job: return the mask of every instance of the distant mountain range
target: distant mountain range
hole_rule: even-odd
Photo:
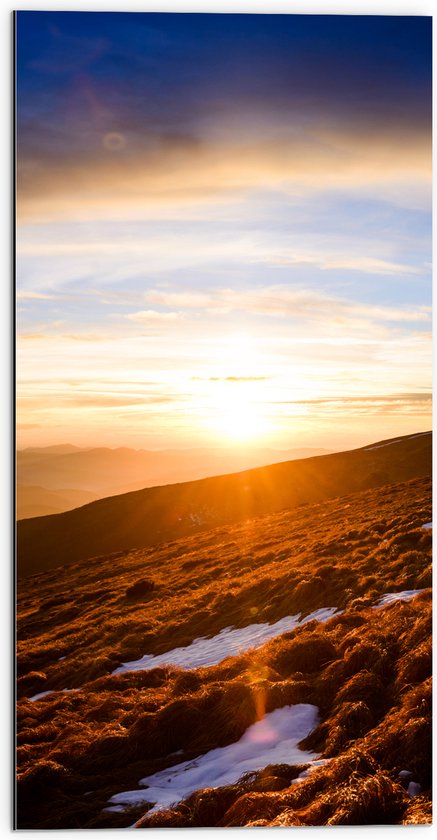
[[[62,512],[85,504],[96,499],[129,492],[147,487],[177,483],[284,461],[326,454],[330,450],[311,448],[299,448],[282,451],[266,448],[246,448],[220,449],[196,448],[185,450],[172,450],[152,451],[127,448],[92,448],[84,449],[68,444],[40,448],[34,447],[19,450],[17,454],[17,519]]]
[[[20,521],[17,528],[17,570],[20,577],[101,555],[166,542],[217,526],[237,523],[253,517],[432,474],[432,436],[429,432],[377,442],[371,446],[349,451],[285,462],[226,475],[164,486],[157,486],[98,500],[77,509],[56,515],[39,517]],[[103,450],[94,450],[94,463],[108,464],[101,454]],[[89,453],[69,453],[59,459],[83,456]],[[84,478],[87,463],[90,470],[90,462],[83,457],[82,465]]]
[[[41,486],[35,485],[19,484],[17,487],[17,519],[49,515],[56,513],[60,513],[84,505],[101,497],[98,494],[87,491],[69,488],[69,489],[64,488],[57,490],[51,490]]]

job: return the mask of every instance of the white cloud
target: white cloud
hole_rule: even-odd
[[[351,322],[364,319],[382,322],[425,323],[431,320],[431,308],[426,306],[412,306],[400,307],[365,304],[352,300],[326,295],[317,290],[305,288],[294,288],[284,285],[270,285],[246,289],[216,288],[201,292],[187,290],[183,292],[157,289],[146,292],[144,296],[146,300],[158,305],[191,310],[206,310],[210,313],[226,314],[241,311],[283,318],[288,317],[305,319],[311,322],[318,321]]]
[[[124,317],[130,320],[143,324],[156,324],[162,322],[174,321],[182,317],[179,312],[170,311],[172,312],[163,312],[155,310],[143,310],[125,315]]]
[[[333,270],[337,269],[357,271],[370,274],[385,275],[415,275],[424,273],[427,268],[399,263],[373,257],[367,257],[341,256],[333,254],[309,253],[295,251],[288,256],[277,258],[272,254],[272,264],[289,265],[297,265],[301,264],[314,265],[323,270]]]

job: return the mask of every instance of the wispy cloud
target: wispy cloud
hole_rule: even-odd
[[[414,275],[423,274],[426,268],[421,266],[393,262],[372,257],[356,256],[341,256],[333,254],[309,253],[295,251],[288,256],[278,257],[272,256],[271,263],[282,265],[313,265],[323,270],[344,269],[371,274],[397,276],[402,275]]]
[[[62,328],[66,326],[63,324],[58,327],[53,324],[49,324],[40,328],[39,332],[27,332],[21,331],[17,332],[17,342],[42,342],[54,344],[61,342],[74,343],[96,344],[109,342],[113,341],[114,336],[108,332],[104,333],[97,332],[93,333],[80,332],[74,333],[63,333]]]
[[[29,300],[35,301],[36,300],[58,300],[60,295],[50,293],[33,291],[24,289],[18,289],[16,293],[16,297],[18,301]]]
[[[356,319],[370,319],[383,322],[427,323],[431,319],[431,308],[425,305],[400,307],[373,305],[324,294],[317,289],[293,288],[283,285],[274,285],[247,289],[217,288],[202,292],[176,291],[155,289],[145,293],[145,300],[155,304],[182,309],[199,310],[226,315],[232,312],[241,311],[279,317],[305,318],[309,321],[313,321],[330,319],[335,322]]]
[[[231,376],[223,377],[213,376],[204,378],[195,376],[197,377],[192,377],[192,381],[198,381],[215,382],[219,381],[228,382],[250,382],[265,381],[271,379],[271,377],[265,376]]]
[[[122,396],[110,396],[103,394],[96,393],[92,395],[70,396],[64,397],[64,401],[69,405],[79,407],[108,408],[128,406],[142,406],[166,404],[174,402],[174,397],[164,395],[154,396],[146,396],[136,397],[128,395]]]
[[[124,317],[130,320],[143,324],[156,324],[164,322],[174,321],[182,317],[179,312],[163,312],[155,310],[143,310],[136,312],[127,314]]]
[[[432,394],[412,393],[398,394],[383,393],[372,395],[358,395],[341,394],[325,399],[311,399],[271,401],[266,407],[274,417],[279,413],[284,417],[308,417],[313,421],[316,417],[326,420],[330,418],[365,417],[381,417],[398,416],[419,417],[426,418],[429,423],[431,422],[432,407]]]
[[[349,396],[339,395],[339,396],[321,399],[312,399],[288,401],[291,404],[314,405],[324,405],[344,403],[371,403],[375,404],[386,403],[424,403],[428,404],[432,402],[432,393],[412,392],[414,393],[387,394],[379,395]]]
[[[34,332],[32,333],[23,333],[23,332],[17,335],[17,341],[22,342],[22,341],[26,342],[37,341],[44,341],[48,340],[52,337],[47,334]]]

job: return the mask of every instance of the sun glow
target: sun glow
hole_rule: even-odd
[[[267,396],[265,392],[266,381],[271,378],[264,375],[262,356],[254,337],[246,333],[237,333],[223,339],[216,346],[211,358],[213,375],[208,377],[207,384],[203,391],[208,417],[207,424],[209,429],[227,440],[237,444],[251,443],[268,434],[270,425],[266,414]]]
[[[253,403],[247,402],[242,398],[235,398],[229,400],[228,404],[223,404],[216,417],[213,422],[213,427],[222,434],[236,442],[240,442],[251,441],[262,436],[267,430],[267,422],[259,412],[259,407]]]

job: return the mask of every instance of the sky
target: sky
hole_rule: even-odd
[[[325,15],[18,12],[17,21],[17,429],[19,446],[65,443],[150,448],[241,445],[350,447],[431,428],[431,17]]]

